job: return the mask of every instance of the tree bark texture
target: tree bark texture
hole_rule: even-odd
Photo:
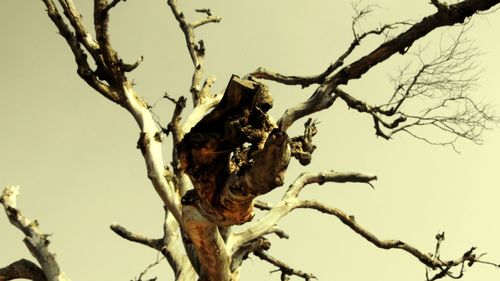
[[[265,85],[249,80],[243,80],[233,76],[228,85],[222,99],[218,105],[187,133],[178,148],[181,168],[188,174],[195,188],[183,197],[182,204],[195,206],[203,216],[216,225],[231,225],[245,223],[253,218],[253,199],[257,196],[264,194],[283,184],[284,175],[290,159],[289,139],[285,132],[279,131],[266,113],[272,106],[272,99]]]

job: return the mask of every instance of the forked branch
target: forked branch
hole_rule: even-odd
[[[143,154],[146,164],[148,176],[151,180],[158,194],[171,213],[176,217],[177,221],[181,221],[180,198],[176,192],[173,180],[168,181],[164,176],[164,165],[162,153],[161,142],[158,138],[160,132],[150,112],[147,103],[137,95],[133,89],[133,85],[128,81],[125,73],[136,67],[140,61],[131,65],[124,63],[112,46],[110,40],[108,32],[109,22],[109,9],[119,2],[115,1],[110,3],[106,0],[94,0],[94,24],[96,39],[94,40],[84,27],[79,14],[72,0],[59,0],[64,12],[60,13],[53,0],[42,0],[46,6],[48,14],[61,34],[65,38],[73,53],[77,62],[79,75],[101,94],[124,107],[132,114],[140,129],[140,135],[138,146]],[[95,70],[91,69],[88,61],[86,52],[91,54],[96,66]],[[71,25],[66,25],[65,18]]]
[[[372,30],[367,31],[360,34],[354,32],[354,39],[345,51],[321,73],[316,75],[308,76],[286,75],[260,67],[248,75],[255,78],[268,80],[280,83],[286,85],[300,85],[303,89],[314,84],[320,84],[324,83],[327,77],[333,73],[346,62],[345,61],[360,44],[362,40],[371,35],[379,35],[384,34],[390,30],[396,29],[402,26],[409,25],[409,22],[394,22],[396,23],[386,24]],[[356,18],[352,23],[355,24]]]
[[[404,54],[412,46],[414,42],[430,33],[432,31],[443,26],[451,26],[458,23],[462,23],[468,18],[479,12],[487,10],[500,3],[500,0],[466,0],[447,6],[433,14],[423,18],[422,20],[392,39],[382,44],[367,55],[346,66],[330,78],[328,82],[336,86],[342,84],[347,84],[350,80],[359,78],[370,69],[379,63],[384,61],[397,53]]]
[[[138,243],[154,249],[165,257],[173,271],[176,280],[190,280],[188,279],[182,279],[188,276],[193,276],[195,273],[193,268],[189,262],[186,255],[180,253],[178,247],[178,240],[179,236],[178,232],[179,226],[177,222],[171,214],[165,209],[166,213],[164,223],[164,233],[162,238],[156,239],[152,239],[139,234],[134,233],[117,224],[110,225],[110,228],[118,235],[123,238],[132,242]],[[159,262],[158,258],[156,262]]]
[[[279,122],[282,129],[285,130],[293,124],[298,119],[316,112],[330,107],[335,99],[334,91],[338,88],[339,85],[346,84],[351,80],[360,78],[364,74],[378,64],[388,59],[396,53],[405,54],[414,43],[416,41],[438,28],[444,26],[451,26],[458,23],[463,23],[466,19],[479,12],[487,10],[498,4],[500,0],[491,0],[487,1],[473,0],[465,0],[458,3],[444,7],[433,14],[423,18],[420,22],[413,24],[410,28],[391,39],[381,44],[368,54],[341,68],[334,71],[329,74],[314,92],[308,100],[286,110]],[[271,80],[284,82],[286,84],[290,84],[294,81],[298,84],[308,81],[301,78],[293,77],[284,77],[281,75],[274,75],[271,73],[263,74],[261,70],[257,75],[263,78],[269,77]],[[337,62],[343,64],[342,55]],[[351,46],[356,47],[356,38]],[[345,53],[349,56],[351,47]],[[387,133],[385,136],[390,137]]]
[[[61,36],[65,39],[73,54],[78,67],[78,75],[94,89],[117,104],[119,101],[119,96],[108,84],[101,81],[102,80],[99,76],[90,66],[85,52],[82,47],[83,45],[89,53],[97,58],[96,63],[98,66],[101,60],[98,57],[97,51],[99,47],[96,42],[92,39],[90,35],[83,27],[79,17],[74,16],[75,10],[71,0],[60,1],[62,6],[65,10],[65,14],[72,19],[69,20],[76,29],[74,33],[66,23],[65,23],[62,15],[59,11],[53,0],[42,0],[46,6],[48,15],[56,26]]]
[[[484,263],[493,264],[479,260],[482,256],[475,253],[476,248],[474,247],[464,252],[464,254],[456,259],[443,261],[438,257],[425,253],[418,249],[400,240],[381,240],[369,231],[356,222],[354,216],[351,216],[336,208],[329,207],[315,200],[303,200],[298,203],[296,208],[300,208],[313,209],[323,213],[335,216],[355,232],[376,246],[383,249],[400,249],[410,254],[416,258],[427,267],[430,269],[439,271],[436,276],[428,280],[435,280],[439,278],[433,279],[437,276],[451,276],[451,269],[455,267],[460,267],[461,276],[463,274],[463,268],[466,263],[471,266],[475,263]],[[438,244],[439,246],[442,240],[438,239]],[[438,250],[436,250],[436,255],[438,254]],[[436,249],[440,249],[438,245]]]
[[[221,21],[221,18],[213,15],[211,11],[207,9],[198,9],[197,12],[201,12],[207,15],[205,18],[192,22],[187,21],[185,15],[179,8],[176,0],[168,0],[167,2],[172,11],[184,35],[186,43],[194,68],[190,91],[191,92],[194,106],[197,106],[205,98],[209,97],[206,92],[202,91],[201,83],[203,71],[203,64],[206,50],[204,41],[200,40],[196,42],[194,30],[199,27],[211,23],[217,23]]]
[[[477,53],[464,38],[464,29],[459,34],[448,47],[442,48],[440,53],[432,59],[426,59],[420,50],[416,55],[421,65],[414,71],[409,71],[409,66],[404,68],[395,79],[396,83],[394,92],[385,103],[375,106],[370,105],[363,101],[355,98],[340,88],[335,88],[334,93],[341,99],[346,102],[347,106],[360,112],[370,114],[373,118],[376,135],[388,139],[398,132],[405,132],[417,138],[433,144],[452,145],[459,139],[465,139],[477,143],[481,142],[481,133],[488,128],[490,124],[498,121],[489,105],[478,102],[473,98],[471,90],[474,88],[477,76],[475,60]],[[434,140],[424,135],[430,135],[434,130],[444,132],[443,141]]]
[[[24,233],[25,237],[23,241],[32,255],[36,258],[47,281],[70,281],[61,270],[55,258],[55,254],[50,251],[48,247],[50,243],[48,239],[49,235],[40,232],[37,221],[32,221],[24,216],[19,209],[16,208],[16,201],[19,190],[19,186],[7,186],[3,191],[0,202],[3,206],[9,220],[14,226]],[[12,274],[11,269],[16,266],[23,269],[23,276],[17,276],[17,278],[26,277],[40,278],[35,280],[43,280],[40,273],[40,268],[32,263],[21,260],[13,264],[8,267],[1,270],[2,274]],[[5,277],[0,276],[0,280]],[[25,273],[26,269],[29,273]]]
[[[109,12],[120,0],[94,0],[94,16],[95,40],[87,32],[71,0],[58,0],[63,10],[62,15],[52,0],[43,0],[50,16],[74,54],[80,76],[102,95],[126,108],[134,117],[140,128],[140,137],[137,145],[145,159],[148,175],[168,210],[164,225],[164,238],[150,239],[130,232],[116,225],[112,228],[124,238],[146,245],[162,252],[173,267],[177,280],[192,280],[195,273],[186,256],[178,254],[175,248],[176,234],[180,223],[186,248],[197,249],[197,258],[187,251],[201,280],[232,280],[235,269],[248,254],[253,252],[279,268],[282,273],[282,280],[293,274],[308,280],[313,276],[294,270],[266,254],[262,235],[275,234],[287,237],[275,226],[279,219],[296,209],[307,208],[334,215],[353,230],[381,249],[398,248],[410,253],[431,269],[441,270],[436,276],[447,275],[452,267],[481,262],[472,249],[456,260],[443,261],[398,240],[380,240],[355,222],[354,218],[337,209],[327,207],[318,202],[299,200],[299,193],[307,184],[331,182],[356,182],[370,184],[377,178],[373,175],[331,172],[302,174],[289,188],[280,202],[274,205],[257,204],[268,212],[263,218],[245,230],[235,234],[228,234],[228,226],[251,220],[254,197],[260,195],[281,184],[290,156],[286,131],[299,118],[330,107],[338,97],[351,107],[373,116],[377,134],[388,138],[397,131],[408,131],[411,125],[430,125],[470,138],[476,135],[467,128],[463,131],[457,130],[457,124],[445,119],[425,120],[442,108],[458,99],[468,103],[466,112],[477,111],[480,117],[486,111],[462,96],[447,96],[444,101],[428,111],[414,123],[404,123],[409,119],[414,119],[415,115],[402,113],[403,104],[410,100],[422,77],[431,68],[426,63],[412,81],[403,86],[385,106],[371,106],[339,89],[339,85],[346,84],[351,80],[359,78],[373,67],[397,53],[405,54],[413,43],[438,27],[460,23],[477,12],[487,10],[497,4],[500,0],[465,0],[453,5],[445,5],[433,0],[438,12],[423,19],[392,39],[381,44],[370,53],[345,66],[344,62],[366,36],[380,35],[407,23],[390,24],[359,35],[353,27],[354,40],[344,53],[321,74],[313,76],[286,76],[260,69],[253,73],[253,77],[273,80],[285,84],[306,86],[319,84],[313,95],[306,101],[287,110],[279,120],[277,127],[266,114],[271,104],[265,85],[251,81],[239,81],[242,90],[237,99],[222,100],[223,105],[207,114],[222,98],[210,94],[214,78],[210,77],[202,81],[204,59],[206,50],[204,41],[195,39],[194,30],[204,25],[221,21],[209,9],[195,10],[205,15],[202,19],[190,22],[180,10],[176,0],[167,0],[168,4],[183,33],[194,69],[190,89],[195,109],[184,124],[180,125],[180,116],[185,104],[184,98],[177,100],[174,115],[169,129],[173,132],[175,149],[183,150],[177,155],[174,148],[174,174],[165,172],[161,146],[161,131],[155,123],[148,106],[137,94],[125,74],[137,67],[142,59],[133,64],[125,64],[111,45],[108,29]],[[41,250],[31,245],[31,252],[42,251],[45,255],[36,255],[48,280],[66,280],[59,271],[47,272],[43,261],[49,259],[55,263],[53,255],[44,248],[48,243],[47,237],[36,232],[36,224],[22,218],[14,205],[7,214],[16,218],[20,229],[26,228],[26,242],[29,248],[29,235],[37,234],[42,243]],[[311,139],[317,130],[310,121],[302,140],[298,140],[307,159],[314,149]],[[185,184],[181,189],[179,182],[185,180],[184,171],[190,175],[195,193],[185,194],[182,205],[178,191],[185,191]],[[242,97],[254,92],[256,98],[241,111],[241,116],[230,111],[232,101],[234,108],[247,101]],[[466,114],[454,117],[468,126],[482,126],[477,120]],[[239,257],[239,264],[230,266],[233,257]],[[9,200],[5,194],[1,199],[5,207]],[[235,142],[222,143],[221,139],[227,141],[231,136]],[[206,128],[213,125],[215,129],[209,134]],[[255,127],[254,118],[263,124]],[[367,12],[361,11],[355,21]],[[95,65],[87,61],[89,54]],[[208,171],[219,171],[203,176]],[[259,100],[261,93],[266,99]]]
[[[315,173],[305,173],[299,176],[288,189],[280,202],[272,206],[264,204],[263,209],[269,209],[265,216],[258,221],[239,233],[235,233],[230,236],[227,243],[227,247],[233,252],[238,250],[243,245],[257,238],[272,232],[278,221],[292,211],[297,208],[299,202],[298,197],[303,188],[307,185],[316,183],[321,185],[327,182],[346,183],[366,183],[370,185],[372,181],[376,180],[377,176],[351,172],[345,173],[330,171],[331,172]]]

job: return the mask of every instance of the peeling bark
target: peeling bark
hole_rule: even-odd
[[[190,177],[195,189],[183,196],[183,205],[194,205],[208,220],[217,225],[228,225],[239,224],[249,221],[253,215],[252,199],[257,196],[268,192],[274,188],[283,184],[283,177],[290,158],[289,139],[285,132],[277,130],[266,112],[272,107],[272,99],[265,85],[249,80],[243,80],[233,76],[220,103],[195,126],[185,136],[178,148],[181,167]]]
[[[202,267],[198,273],[201,281],[213,281],[217,280],[224,281],[231,281],[230,258],[225,246],[225,244],[216,226],[203,215],[199,211],[195,206],[183,206],[183,222],[186,231],[189,236],[190,240],[188,243],[192,243],[196,251]]]

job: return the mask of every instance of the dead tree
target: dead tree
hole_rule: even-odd
[[[425,58],[411,49],[414,43],[439,27],[462,24],[475,14],[495,8],[499,0],[466,0],[450,5],[431,0],[437,11],[414,23],[398,22],[360,33],[356,31],[356,22],[370,11],[370,7],[361,9],[356,6],[353,27],[354,38],[343,54],[320,74],[309,76],[286,75],[260,68],[242,77],[232,76],[223,94],[212,93],[213,76],[204,76],[204,61],[207,50],[204,41],[195,39],[195,28],[222,20],[208,9],[197,10],[204,17],[193,21],[187,19],[175,0],[166,1],[184,36],[193,67],[190,95],[192,108],[183,122],[181,116],[187,105],[186,97],[173,98],[165,95],[175,106],[170,123],[165,128],[155,121],[148,102],[140,98],[126,74],[139,67],[142,58],[131,64],[121,59],[111,42],[108,30],[111,10],[123,1],[94,0],[94,36],[85,25],[72,0],[42,0],[52,21],[74,55],[78,75],[93,89],[131,114],[139,127],[137,146],[144,158],[148,177],[165,207],[164,236],[155,240],[132,232],[119,225],[112,225],[110,229],[125,239],[153,248],[169,262],[176,280],[208,280],[213,281],[238,280],[240,268],[249,255],[253,254],[277,267],[283,281],[293,274],[309,281],[315,276],[293,268],[268,254],[270,243],[266,236],[273,234],[283,238],[287,234],[276,226],[280,219],[297,209],[310,209],[334,216],[357,234],[381,249],[399,249],[413,256],[428,269],[427,280],[434,280],[448,276],[458,278],[463,275],[464,267],[479,263],[493,264],[482,260],[472,247],[455,259],[441,259],[439,249],[445,234],[437,234],[436,252],[428,254],[400,240],[382,240],[358,223],[352,216],[318,201],[299,199],[300,192],[309,184],[364,182],[370,186],[377,176],[363,173],[331,171],[301,174],[286,190],[281,201],[273,205],[258,201],[257,197],[283,185],[289,161],[294,158],[304,165],[310,164],[315,147],[313,139],[317,132],[317,123],[310,118],[305,122],[303,135],[289,137],[287,131],[297,120],[330,107],[340,100],[350,108],[371,116],[376,135],[389,140],[395,133],[404,132],[428,142],[453,145],[459,138],[479,142],[482,130],[495,120],[488,106],[474,100],[466,93],[474,82],[474,75],[467,75],[474,65],[474,50],[468,46],[461,33],[455,41],[434,58]],[[37,223],[24,217],[16,207],[17,187],[7,187],[0,200],[11,222],[25,234],[25,243],[40,265],[22,259],[0,270],[0,280],[23,278],[34,280],[69,280],[60,270],[54,255],[48,249],[48,236],[38,230]],[[347,86],[350,81],[360,78],[378,64],[397,54],[408,55],[411,51],[416,55],[418,66],[404,68],[395,80],[395,90],[384,103],[372,105],[348,92]],[[273,104],[272,96],[265,84],[266,80],[288,85],[317,88],[307,100],[288,109],[275,121],[268,113]],[[385,40],[371,51],[357,58],[352,57],[353,52],[368,36],[385,36]],[[163,142],[167,136],[173,139],[172,167],[166,167],[162,154]],[[449,140],[437,142],[427,137],[419,128],[437,129],[451,136]],[[267,212],[260,220],[251,223],[255,207]],[[417,99],[427,99],[424,109],[409,105]],[[230,226],[243,224],[247,227],[241,231],[232,231]],[[183,243],[184,251],[180,251],[179,243]]]

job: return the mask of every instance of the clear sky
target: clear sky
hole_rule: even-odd
[[[97,94],[77,76],[75,63],[68,48],[46,15],[41,1],[2,0],[0,4],[0,174],[0,187],[13,183],[22,186],[18,204],[26,216],[38,219],[42,230],[51,234],[51,249],[56,252],[62,269],[74,280],[130,280],[156,259],[156,252],[118,237],[107,228],[115,221],[133,231],[152,237],[161,237],[162,204],[147,179],[142,157],[135,147],[139,134],[134,121],[126,111]],[[498,224],[500,189],[500,130],[496,127],[484,134],[484,144],[480,146],[465,142],[458,143],[459,155],[449,147],[432,146],[402,134],[389,141],[375,137],[371,119],[345,107],[341,101],[327,111],[314,116],[320,121],[313,163],[305,168],[292,163],[286,178],[288,184],[302,171],[357,171],[379,175],[374,189],[356,184],[309,186],[302,197],[315,198],[355,216],[356,220],[381,238],[403,240],[425,251],[433,252],[436,232],[446,231],[446,240],[442,246],[442,258],[456,258],[472,246],[488,254],[485,259],[500,263],[500,228]],[[219,1],[181,1],[181,7],[189,18],[200,16],[190,12],[195,8],[209,8],[223,19],[222,23],[201,28],[197,34],[207,47],[206,72],[217,76],[216,91],[223,91],[231,74],[245,75],[260,66],[291,74],[318,74],[342,53],[352,39],[350,24],[353,13],[348,1]],[[271,254],[304,271],[313,273],[321,280],[424,280],[424,266],[408,254],[395,250],[385,251],[375,247],[340,223],[336,218],[309,211],[297,211],[281,221],[279,226],[290,234],[290,240],[272,240]],[[139,93],[152,104],[167,91],[171,96],[188,95],[191,65],[180,30],[164,1],[129,0],[112,11],[110,31],[113,44],[123,58],[132,61],[144,54],[144,63],[130,76],[135,82]],[[500,74],[499,36],[500,18],[498,13],[475,17],[467,35],[484,54],[477,59],[483,70],[474,95],[499,107],[498,78]],[[388,76],[411,58],[398,56],[378,66],[360,80],[345,87],[353,96],[371,98],[390,95],[393,86]],[[363,24],[364,29],[393,21],[420,18],[435,11],[428,1],[407,1],[385,0],[378,3],[381,7]],[[23,236],[0,213],[0,266],[30,256],[22,241]],[[285,87],[269,83],[276,104],[272,111],[276,119],[288,107],[307,98],[314,88]],[[244,266],[241,280],[279,280],[278,273],[268,274],[272,268],[253,256]],[[499,280],[500,269],[475,264],[462,280]],[[165,125],[171,117],[171,106],[160,100],[153,109]],[[91,1],[74,0],[87,23],[92,23]],[[441,31],[437,31],[427,39],[413,46],[427,46],[430,52],[437,49]],[[164,262],[151,272],[162,280],[172,280],[168,264]],[[370,40],[354,56],[360,56],[380,41]],[[266,198],[276,200],[285,189],[279,188]],[[302,125],[298,121],[292,132],[300,132]]]

